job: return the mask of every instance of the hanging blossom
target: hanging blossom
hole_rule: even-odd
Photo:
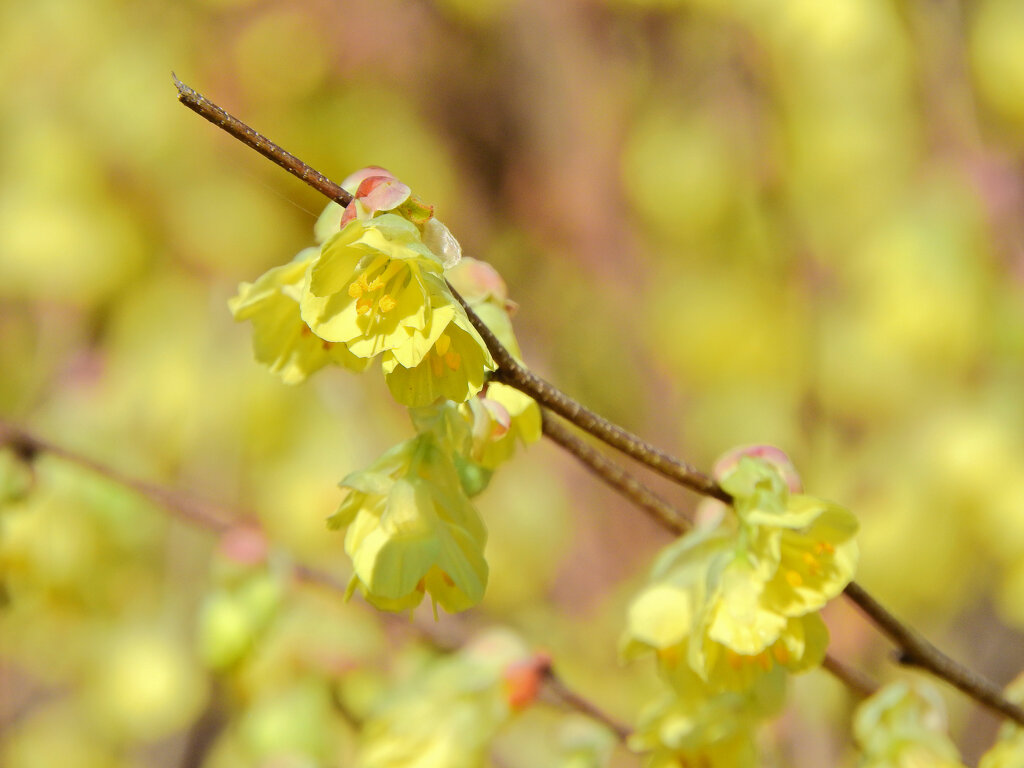
[[[326,365],[333,364],[358,372],[364,370],[371,360],[353,355],[344,344],[336,344],[318,337],[302,319],[300,311],[302,292],[317,252],[316,248],[308,248],[298,254],[291,263],[272,268],[253,283],[241,283],[236,296],[229,301],[229,307],[236,320],[250,320],[253,325],[253,349],[256,360],[267,367],[287,384],[298,384]]]
[[[779,666],[795,674],[821,664],[828,641],[827,631],[817,612],[852,580],[857,560],[856,519],[847,510],[824,500],[790,491],[792,480],[778,456],[764,454],[763,449],[748,450],[724,466],[717,480],[733,498],[736,516],[721,518],[680,538],[658,557],[647,585],[631,604],[622,649],[627,658],[654,651],[663,674],[670,678],[684,665],[714,690],[741,690]]]
[[[760,764],[755,739],[758,725],[781,711],[785,700],[785,676],[778,667],[772,673],[761,677],[747,689],[736,691],[716,691],[685,665],[678,668],[669,680],[670,690],[640,713],[639,724],[627,743],[634,751],[650,753],[646,765],[677,768],[681,766],[701,766],[705,768],[752,768]]]
[[[450,613],[466,610],[482,600],[489,571],[483,554],[487,536],[482,520],[462,490],[460,479],[447,451],[438,446],[435,436],[426,432],[389,450],[368,469],[350,474],[339,484],[349,492],[329,521],[331,528],[346,528],[345,550],[351,559],[354,571],[349,587],[349,594],[358,589],[370,603],[386,611],[412,610],[429,593],[434,603]]]
[[[864,768],[915,768],[922,765],[931,768],[964,768],[956,747],[946,733],[947,726],[945,713],[941,698],[935,689],[923,683],[913,685],[900,681],[886,686],[859,705],[854,716],[853,731],[855,740],[862,753],[860,765]]]
[[[485,764],[494,737],[513,714],[515,703],[510,700],[505,682],[505,671],[530,660],[527,648],[519,637],[505,630],[490,630],[474,638],[458,652],[427,663],[422,671],[392,690],[376,704],[360,730],[356,764],[365,768],[477,768]]]
[[[374,357],[381,357],[385,378],[394,398],[409,407],[420,407],[442,399],[464,402],[482,389],[486,373],[496,367],[486,347],[445,281],[444,270],[458,264],[462,249],[429,207],[410,193],[409,188],[381,168],[367,168],[350,176],[344,185],[354,196],[347,208],[331,204],[313,228],[321,249],[303,252],[301,260],[271,270],[253,284],[242,284],[230,306],[237,319],[253,320],[256,357],[290,383],[297,383],[330,362],[355,370],[364,369]]]

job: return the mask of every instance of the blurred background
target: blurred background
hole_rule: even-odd
[[[252,362],[250,328],[233,324],[225,304],[237,287],[309,245],[323,198],[176,103],[171,72],[337,181],[366,164],[384,165],[431,202],[470,254],[495,264],[521,307],[515,320],[527,363],[593,408],[703,468],[736,443],[771,442],[791,454],[809,491],[849,505],[863,521],[861,584],[974,668],[1006,683],[1024,666],[1024,5],[1017,0],[376,0],[44,1],[0,4],[0,416],[125,473],[218,502],[260,523],[218,538],[71,464],[43,455],[31,475],[0,453],[7,499],[0,511],[0,764],[10,768],[138,766],[331,766],[349,764],[356,715],[424,652],[408,646],[409,622],[384,622],[359,602],[282,578],[283,563],[303,563],[347,580],[341,537],[324,526],[340,497],[336,482],[412,432],[378,377],[327,371],[291,389]],[[491,531],[489,593],[480,609],[438,625],[455,636],[497,623],[548,649],[568,681],[626,721],[653,695],[651,669],[618,667],[615,650],[625,605],[666,535],[543,442],[505,466],[478,502]],[[848,758],[849,697],[828,676],[814,672],[794,682],[790,709],[765,737],[769,765],[832,766]],[[885,680],[896,674],[875,632],[846,604],[829,608],[834,654]],[[506,768],[560,765],[551,710],[523,714],[496,752]],[[969,758],[992,740],[996,720],[949,694],[951,729]],[[665,488],[684,507],[696,500]]]

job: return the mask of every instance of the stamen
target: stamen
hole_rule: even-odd
[[[381,297],[378,303],[378,307],[382,313],[387,313],[394,309],[398,302],[390,294],[386,294]]]
[[[438,355],[443,356],[447,353],[451,345],[451,338],[446,334],[442,333],[435,343],[435,348]]]
[[[783,644],[776,644],[772,649],[774,657],[779,664],[785,665],[789,663],[790,657],[788,649]]]
[[[799,587],[803,584],[803,580],[800,574],[793,570],[791,570],[786,573],[785,578],[787,582],[790,586],[795,588]]]
[[[726,653],[726,658],[727,662],[732,669],[737,670],[741,669],[744,663],[744,657],[730,649]]]
[[[347,292],[350,297],[356,299],[360,298],[366,290],[365,274],[360,276],[357,280],[351,283],[348,288]]]
[[[356,308],[357,314],[361,316],[370,312],[373,304],[372,299],[364,296],[357,301]]]
[[[815,553],[819,555],[824,554],[828,554],[830,555],[834,553],[834,546],[830,542],[824,541],[817,541],[814,546]]]
[[[430,355],[430,361],[431,371],[435,377],[441,377],[444,372],[444,365],[441,358],[435,355]]]
[[[454,371],[459,369],[461,362],[461,357],[457,352],[451,351],[444,356],[445,362],[450,369]]]
[[[444,582],[447,586],[451,587],[456,584],[446,571],[441,571],[441,577]]]
[[[759,666],[765,671],[769,671],[773,665],[772,657],[765,651],[756,656],[755,658]]]

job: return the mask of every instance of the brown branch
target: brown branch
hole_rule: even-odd
[[[162,508],[172,511],[182,519],[217,533],[223,533],[246,518],[225,510],[211,503],[197,499],[180,492],[155,484],[129,477],[112,468],[38,437],[9,422],[0,420],[0,447],[9,447],[25,460],[30,461],[40,454],[50,454],[77,465],[118,485],[125,487],[146,498]]]
[[[692,527],[692,521],[688,519],[676,508],[638,480],[623,468],[575,435],[554,417],[550,412],[542,410],[542,424],[544,435],[574,456],[604,482],[616,490],[648,514],[666,529],[678,535],[685,533]]]
[[[901,622],[856,582],[851,582],[846,588],[844,594],[861,609],[863,613],[899,647],[898,663],[920,668],[947,682],[991,710],[1024,725],[1024,708],[1007,700],[998,686],[990,680],[958,663]]]
[[[731,496],[720,487],[715,480],[683,461],[662,451],[638,436],[600,416],[518,363],[459,293],[449,284],[453,294],[466,311],[469,319],[481,336],[498,367],[491,379],[511,386],[529,395],[542,405],[614,448],[696,493],[731,503]]]
[[[453,295],[461,304],[499,367],[491,379],[510,385],[531,396],[541,404],[611,446],[695,492],[729,503],[733,500],[713,479],[685,462],[658,449],[638,436],[598,415],[518,363],[462,297],[452,288]],[[907,628],[855,583],[851,583],[844,592],[895,642],[900,645],[905,661],[928,670],[984,705],[1024,725],[1024,710],[1003,698],[995,685],[958,664]],[[352,198],[335,183],[271,142],[174,77],[180,102],[267,157],[331,199],[344,205]]]
[[[874,694],[879,688],[878,684],[864,673],[846,664],[830,654],[826,654],[822,663],[822,667],[860,698],[866,698]]]
[[[597,722],[601,723],[614,733],[619,741],[624,742],[632,732],[630,728],[621,723],[588,700],[568,687],[549,665],[544,672],[544,682],[547,689],[559,700],[564,704]]]
[[[263,136],[179,80],[172,71],[172,78],[177,89],[179,101],[187,107],[252,148],[273,162],[286,170],[330,199],[344,206],[351,202],[352,195],[337,184],[276,144]]]

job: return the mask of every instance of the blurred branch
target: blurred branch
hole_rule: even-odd
[[[549,665],[544,671],[544,682],[546,687],[559,701],[593,720],[602,724],[612,731],[621,742],[625,742],[632,730],[619,722],[582,696],[570,689]]]
[[[874,694],[879,688],[878,684],[864,673],[846,664],[830,654],[826,654],[821,666],[860,698],[866,698]]]
[[[77,465],[116,484],[129,489],[146,498],[163,508],[172,511],[182,519],[219,534],[225,532],[244,519],[240,514],[228,512],[213,504],[165,487],[129,477],[112,468],[38,437],[9,422],[0,420],[0,448],[8,447],[27,463],[31,463],[39,454],[48,454]]]
[[[247,521],[249,516],[228,510],[171,489],[129,477],[107,466],[38,437],[16,425],[0,419],[0,449],[9,448],[29,464],[43,454],[48,454],[78,466],[136,493],[185,521],[218,534],[222,534]],[[545,681],[566,705],[612,728],[622,739],[629,731],[624,726],[616,725],[598,708],[570,690],[555,678],[548,676]],[[463,638],[454,638],[436,626],[410,622],[400,614],[380,613],[401,628],[409,629],[446,653],[457,650]],[[332,574],[301,564],[294,564],[291,575],[297,582],[322,587],[340,596],[346,595],[346,585]],[[208,716],[206,712],[194,725],[194,730],[190,734],[183,765],[193,765],[196,752],[201,754],[206,745],[206,731],[213,721],[207,722]],[[217,714],[211,711],[209,718]]]
[[[713,479],[681,460],[662,451],[638,436],[600,416],[518,363],[453,287],[451,292],[463,307],[498,366],[491,379],[510,385],[531,396],[539,403],[604,442],[692,491],[729,503],[733,500]],[[1024,709],[1006,700],[996,685],[954,661],[900,622],[856,583],[851,583],[844,592],[887,635],[900,646],[903,663],[916,665],[945,680],[986,707],[1024,725]],[[351,199],[340,187],[175,78],[180,102],[231,134],[340,204]]]

